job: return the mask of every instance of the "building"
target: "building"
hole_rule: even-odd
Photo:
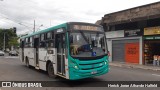
[[[112,13],[104,15],[100,21],[97,22],[103,26],[106,33],[108,47],[111,54],[110,60],[113,61],[125,62],[143,64],[152,64],[155,55],[160,56],[160,2],[155,2],[157,3],[153,3],[137,7],[125,10]]]

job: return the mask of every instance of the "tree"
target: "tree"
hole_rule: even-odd
[[[0,46],[1,51],[3,49],[4,37],[4,32],[5,34],[5,47],[7,48],[11,48],[11,46],[18,47],[19,44],[17,40],[18,40],[18,38],[15,32],[14,33],[14,28],[9,28],[11,29],[0,29],[0,43],[1,41]]]

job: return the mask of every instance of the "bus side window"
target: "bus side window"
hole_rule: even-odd
[[[25,47],[28,47],[28,38],[25,38]]]
[[[45,39],[45,34],[41,34],[40,37],[40,41],[39,46],[42,48],[46,47],[45,42],[46,44]]]
[[[54,37],[55,35],[54,36],[54,32],[53,30],[51,37],[52,35],[52,39],[56,38]]]
[[[44,41],[44,37],[45,38],[43,33],[42,35],[41,33],[40,37],[40,41]]]
[[[45,48],[46,46],[46,42],[45,41],[41,41],[39,46],[42,48]]]
[[[33,38],[31,36],[29,42],[29,47],[33,47]]]
[[[47,40],[50,39],[51,39],[51,32],[49,32],[46,34]]]
[[[49,40],[48,42],[47,40],[47,45],[48,47],[52,47],[53,49],[54,45],[54,40]]]

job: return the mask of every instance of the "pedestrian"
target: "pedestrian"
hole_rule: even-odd
[[[153,58],[153,65],[156,66],[158,58],[158,55],[154,55]]]

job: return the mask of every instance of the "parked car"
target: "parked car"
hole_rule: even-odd
[[[10,51],[9,54],[9,56],[18,56],[18,52],[16,51]]]
[[[4,56],[5,53],[4,52],[0,50],[0,56]]]

